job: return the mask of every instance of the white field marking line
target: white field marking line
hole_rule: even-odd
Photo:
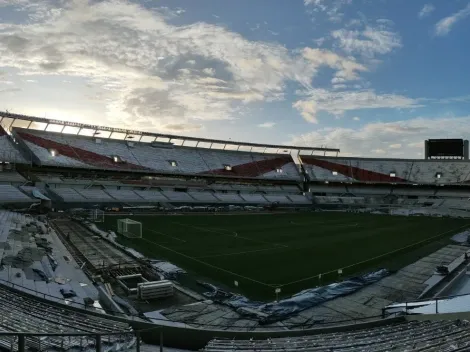
[[[345,269],[374,260],[382,257],[387,256],[410,247],[415,246],[435,238],[438,238],[448,233],[456,231],[469,226],[469,224],[466,224],[457,228],[446,231],[431,237],[415,243],[406,246],[386,253],[372,258],[343,267],[341,269]],[[281,287],[288,286],[297,283],[309,280],[316,278],[321,274],[323,276],[332,273],[337,272],[338,268],[324,273],[319,273],[315,275],[305,278],[287,283],[280,286]]]
[[[272,251],[278,249],[277,247],[273,248],[269,248],[261,249],[246,251],[231,253],[219,254],[211,255],[196,257],[197,258],[211,258],[216,257],[233,256],[237,255],[246,254],[264,251]]]
[[[234,276],[239,277],[264,286],[271,287],[271,285],[239,274],[237,274],[228,270],[219,267],[205,262],[194,257],[192,257],[172,249],[162,245],[154,242],[142,237],[140,239],[153,244],[160,247],[177,254],[184,257],[200,263],[204,265],[208,266],[217,270],[225,272]]]
[[[155,230],[152,230],[148,228],[143,228],[145,229],[152,232],[163,235],[164,236],[177,240],[181,242],[185,243],[188,241],[184,240],[183,240],[174,236],[169,235]]]
[[[289,248],[287,245],[283,245],[281,244],[268,242],[260,240],[257,240],[242,236],[237,235],[235,236],[229,235],[225,233],[219,231],[215,231],[208,228],[206,228],[190,225],[185,224],[176,222],[172,222],[175,224],[204,231],[209,232],[215,233],[221,235],[231,237],[241,238],[250,241],[257,243],[261,243],[271,245],[276,247],[280,247]]]
[[[304,223],[299,223],[292,221],[291,224],[300,226],[317,225],[331,225],[328,227],[355,227],[360,225],[361,224],[357,222],[355,223],[351,222],[345,223],[336,223],[332,221],[330,222],[314,222],[303,224]]]
[[[212,229],[225,231],[233,234],[235,238],[236,236],[237,238],[238,234],[236,231],[231,231],[226,229],[220,228],[212,228]]]

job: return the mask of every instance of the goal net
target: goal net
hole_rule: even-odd
[[[104,222],[104,211],[97,209],[94,209],[90,210],[89,218],[94,222],[100,223]]]
[[[127,219],[118,219],[117,226],[118,230],[118,234],[120,234],[126,237],[131,238],[142,238],[142,226],[141,222],[140,222],[126,218]]]

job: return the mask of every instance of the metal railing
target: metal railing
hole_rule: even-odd
[[[0,332],[0,346],[11,351],[25,352],[28,350],[33,349],[38,352],[52,349],[65,351],[71,348],[76,348],[80,350],[89,351],[94,350],[98,352],[125,351],[131,351],[134,347],[136,352],[140,352],[141,342],[140,331],[132,332],[121,332],[101,334],[99,333],[40,333],[18,332]],[[118,343],[121,348],[115,348]],[[160,351],[163,351],[163,346],[160,346]]]
[[[435,305],[433,313],[428,314],[434,314],[447,313],[444,311],[439,311],[440,306],[439,302],[443,303],[445,301],[460,297],[469,296],[470,298],[470,294],[461,294],[459,295],[445,296],[441,296],[432,298],[409,301],[403,303],[399,303],[389,306],[382,308],[382,316],[383,318],[394,315],[403,314],[419,314],[411,311],[421,307]]]

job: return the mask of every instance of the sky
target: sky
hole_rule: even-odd
[[[252,142],[340,148],[342,156],[423,158],[424,140],[431,138],[470,138],[470,67],[469,63],[470,1],[462,0],[148,0],[133,1],[115,0],[0,0],[0,110],[71,121],[165,133]]]

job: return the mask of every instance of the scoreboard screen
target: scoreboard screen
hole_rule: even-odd
[[[428,152],[430,157],[464,157],[464,143],[463,139],[430,139],[428,142],[428,148],[429,148]]]

